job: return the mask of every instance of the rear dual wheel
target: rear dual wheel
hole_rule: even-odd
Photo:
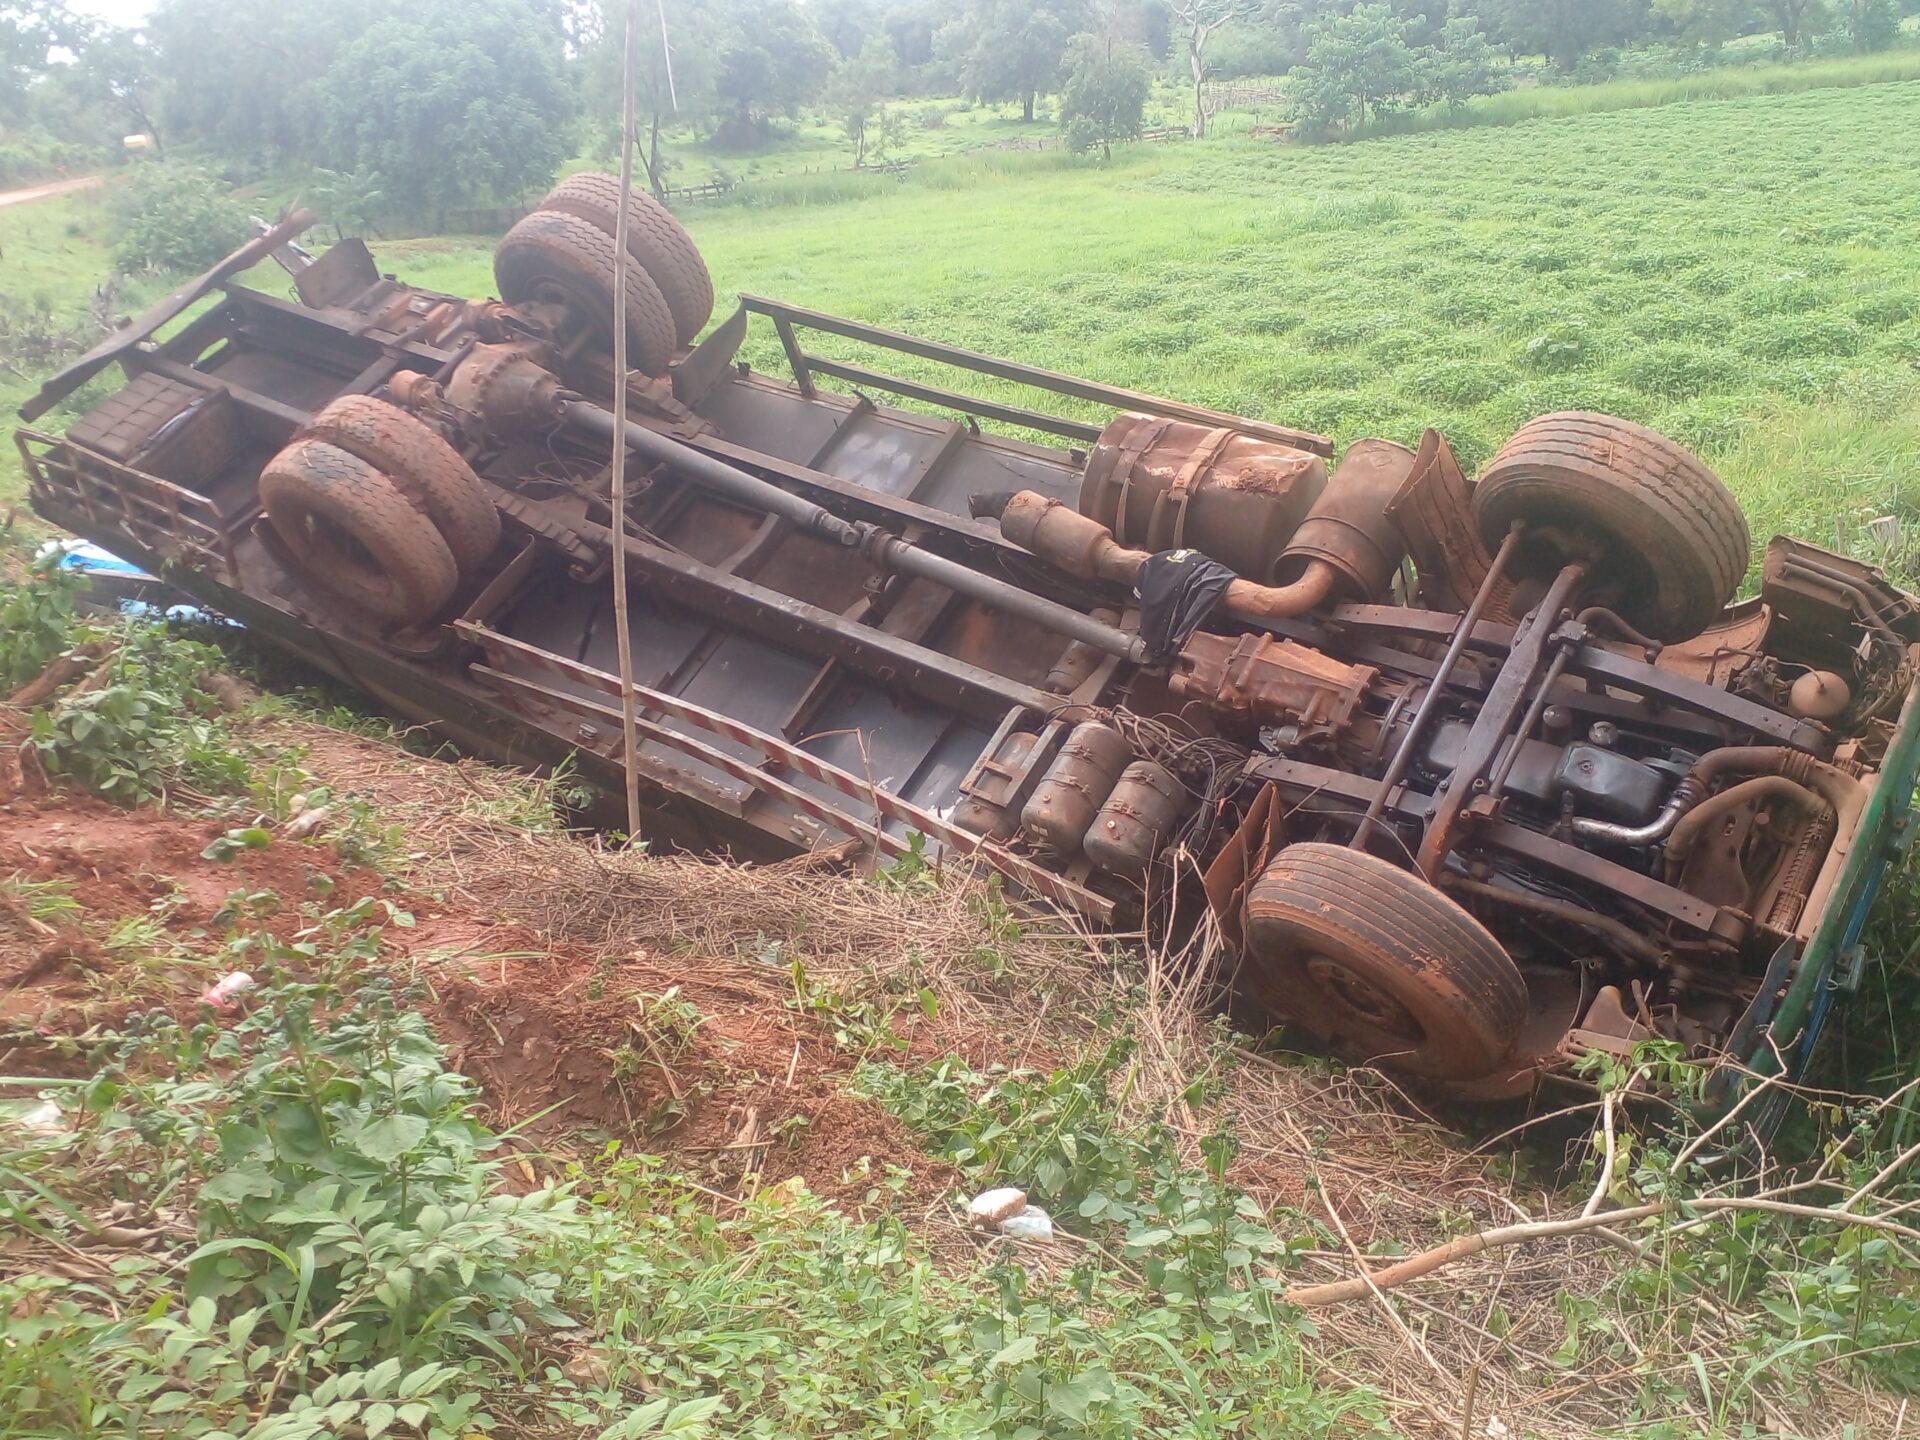
[[[646,271],[673,316],[677,344],[690,344],[711,317],[715,296],[710,274],[690,235],[671,212],[650,194],[631,188],[628,221],[628,255]],[[568,213],[584,219],[610,237],[617,235],[620,182],[616,175],[585,171],[561,181],[543,200],[540,209]]]
[[[263,469],[259,493],[268,520],[293,561],[315,585],[388,624],[411,627],[428,621],[449,603],[463,579],[487,559],[500,538],[499,518],[481,482],[455,450],[421,420],[391,405],[367,396],[344,396],[328,405]]]
[[[516,224],[495,249],[495,274],[502,298],[512,304],[561,303],[604,344],[612,339],[618,227],[621,189],[618,177],[587,171],[562,181],[543,200],[539,208]],[[691,342],[711,316],[715,298],[710,275],[692,240],[675,216],[649,194],[631,188],[628,210],[626,324],[630,366],[648,375],[664,374],[676,349]]]
[[[501,297],[512,305],[553,304],[564,306],[572,318],[603,346],[611,346],[617,253],[613,238],[590,222],[565,212],[538,210],[516,223],[495,249],[494,270]],[[658,289],[643,269],[630,266],[627,277],[625,315],[630,368],[648,375],[665,374],[675,349],[675,329],[672,315]]]

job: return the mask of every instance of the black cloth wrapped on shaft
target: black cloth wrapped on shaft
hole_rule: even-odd
[[[1140,633],[1148,648],[1150,663],[1161,664],[1171,659],[1216,608],[1230,583],[1237,578],[1235,571],[1190,548],[1158,552],[1145,561],[1135,587],[1142,606]]]

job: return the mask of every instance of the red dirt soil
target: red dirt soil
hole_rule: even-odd
[[[845,1088],[859,1056],[836,1045],[830,1026],[788,1006],[789,978],[781,967],[699,957],[603,954],[578,943],[549,941],[522,925],[444,909],[427,896],[389,889],[390,899],[416,916],[413,928],[387,927],[384,937],[396,966],[416,969],[436,997],[424,1007],[454,1066],[480,1082],[496,1128],[525,1125],[524,1136],[544,1146],[577,1151],[582,1130],[620,1139],[629,1149],[673,1154],[692,1179],[727,1195],[799,1176],[812,1191],[861,1210],[893,1165],[912,1170],[907,1204],[932,1205],[951,1190],[952,1172],[923,1153],[900,1123]],[[57,791],[0,805],[0,877],[61,882],[84,912],[77,922],[38,923],[0,898],[0,1074],[86,1074],[67,1037],[155,1004],[153,992],[122,1002],[112,969],[123,962],[100,943],[120,920],[150,916],[177,939],[205,930],[232,893],[271,890],[283,899],[279,921],[295,928],[303,900],[341,907],[384,887],[377,872],[346,867],[328,844],[282,840],[218,864],[201,852],[234,822],[188,819],[154,807],[125,811],[85,795]],[[183,970],[166,978],[179,989],[161,1001],[184,1022],[207,1017],[198,995],[210,974]],[[698,1008],[698,1023],[682,1037],[645,1001],[677,987],[677,998]],[[947,1047],[911,1004],[893,1022],[923,1056]]]

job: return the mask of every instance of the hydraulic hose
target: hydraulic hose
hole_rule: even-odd
[[[1704,828],[1736,806],[1754,799],[1774,797],[1798,800],[1823,827],[1827,813],[1831,815],[1836,846],[1844,847],[1850,840],[1867,799],[1868,787],[1836,766],[1785,746],[1722,747],[1700,758],[1686,777],[1706,789],[1727,775],[1756,776],[1696,804],[1677,821],[1667,844],[1668,874],[1675,873]]]
[[[1745,804],[1772,799],[1786,800],[1802,806],[1817,820],[1832,813],[1832,808],[1809,787],[1780,775],[1763,775],[1741,781],[1702,801],[1686,813],[1675,826],[1666,846],[1666,864],[1669,876],[1677,874],[1697,841],[1715,823]]]

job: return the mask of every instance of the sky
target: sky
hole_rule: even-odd
[[[68,0],[69,8],[77,12],[95,16],[120,25],[135,25],[143,20],[154,4],[154,0]]]

